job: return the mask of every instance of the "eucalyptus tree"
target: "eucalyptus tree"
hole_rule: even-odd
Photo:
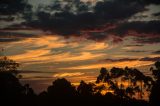
[[[151,106],[159,106],[160,105],[159,100],[160,102],[160,61],[156,61],[158,62],[154,62],[156,63],[154,64],[156,69],[152,68],[151,69],[153,77],[154,75],[155,80],[151,90],[151,95],[150,93],[149,101]]]
[[[5,57],[1,57],[0,60],[0,72],[10,72],[15,75],[19,74],[18,73],[19,62],[18,64],[17,62],[13,60],[8,58],[9,57],[3,56]]]
[[[108,82],[110,78],[110,76],[108,70],[106,68],[102,67],[100,71],[100,74],[97,78],[96,83],[104,82]]]

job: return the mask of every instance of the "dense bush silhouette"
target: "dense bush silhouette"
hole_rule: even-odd
[[[34,104],[34,102],[36,98],[36,96],[32,88],[30,88],[28,84],[24,85],[24,86],[19,82],[18,75],[18,70],[17,70],[19,66],[19,64],[12,60],[7,58],[8,57],[4,57],[0,59],[0,94],[1,104],[10,105],[8,104],[17,105],[29,105]]]
[[[79,96],[88,97],[93,96],[94,91],[93,90],[93,85],[90,83],[88,84],[83,81],[81,81],[79,87],[78,85],[77,90],[79,94]]]
[[[30,89],[29,86],[26,90],[26,86],[22,86],[19,81],[19,79],[10,72],[0,72],[0,95],[1,103],[4,104],[5,102],[5,105],[10,105],[8,104],[12,103],[12,105],[29,105],[34,104],[34,103],[36,96],[33,91],[31,87]]]
[[[63,77],[62,79],[58,79],[53,82],[52,86],[49,86],[47,90],[47,92],[50,96],[57,97],[71,97],[75,96],[76,92],[75,87],[71,85],[71,83],[65,79]]]
[[[19,81],[15,76],[8,72],[0,72],[0,93],[1,95],[0,96],[3,97],[13,98],[19,96],[20,95],[22,91],[22,87],[20,83],[19,82]]]
[[[158,79],[153,86],[151,91],[150,100],[150,105],[153,106],[160,106],[160,102],[159,104],[160,100],[160,79]]]

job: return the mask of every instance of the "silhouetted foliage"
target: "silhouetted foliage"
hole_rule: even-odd
[[[103,82],[104,82],[108,81],[109,77],[108,69],[107,71],[106,68],[102,67],[100,71],[100,74],[97,78],[97,79],[96,83]]]
[[[14,97],[15,95],[15,97],[21,94],[22,90],[22,88],[21,84],[20,84],[18,79],[12,74],[9,72],[0,72],[0,96],[9,97],[9,98],[13,96]]]
[[[124,75],[124,70],[122,68],[118,68],[114,67],[110,70],[111,76],[112,78],[116,78],[121,76]]]
[[[18,71],[19,64],[13,60],[10,59],[5,56],[0,59],[0,98],[5,104],[6,105],[10,104],[11,102],[13,106],[14,105],[29,105],[34,104],[34,99],[35,101],[36,96],[32,88],[30,88],[28,84],[24,85],[24,86],[20,84],[18,77],[17,79]]]
[[[156,69],[151,68],[153,69],[151,70],[153,75],[156,79],[151,90],[150,99],[149,97],[150,103],[150,105],[153,106],[159,106],[160,104],[159,100],[160,102],[160,63],[158,60],[155,64]]]
[[[29,105],[34,104],[34,103],[36,96],[34,93],[35,92],[31,89],[33,88],[29,88],[29,85],[22,86],[17,78],[10,72],[0,72],[0,97],[2,101],[3,102],[7,105],[6,106],[10,104],[11,102],[13,106],[14,105]]]
[[[155,68],[154,70],[152,66],[150,70],[152,71],[153,76],[157,79],[159,79],[160,77],[160,62],[159,61],[155,62],[155,64],[156,70]]]
[[[16,75],[18,73],[17,68],[19,67],[19,63],[15,62],[15,61],[10,59],[5,56],[1,58],[0,59],[0,72],[4,72],[5,71],[10,72]]]
[[[63,77],[62,79],[58,79],[53,82],[51,87],[50,85],[47,90],[47,93],[50,95],[48,96],[59,97],[71,97],[75,96],[76,92],[75,87],[71,85],[71,83],[65,79]]]
[[[79,87],[78,85],[77,90],[80,96],[84,96],[87,97],[92,96],[94,92],[93,87],[94,85],[90,83],[88,84],[83,81],[81,81]]]

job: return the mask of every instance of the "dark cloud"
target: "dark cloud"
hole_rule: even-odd
[[[152,4],[158,4],[156,5],[160,4],[160,1],[158,0],[137,0],[135,1],[139,1],[139,2],[147,5]],[[130,1],[132,0],[128,0]]]
[[[128,36],[128,31],[132,31],[137,33],[140,34],[147,34],[148,36],[152,36],[148,34],[160,34],[160,29],[159,31],[160,27],[160,21],[156,20],[154,21],[140,21],[128,22],[120,24],[117,28],[110,30],[111,32],[117,34],[115,35],[119,35],[123,36],[127,34]],[[136,35],[134,32],[135,36],[136,36]]]
[[[139,3],[139,1],[123,0],[109,0],[111,1],[100,2],[99,1],[95,7],[95,13],[99,15],[96,16],[100,16],[99,17],[104,19],[106,21],[114,21],[128,18],[136,13],[147,10],[145,9],[145,5],[141,3]]]
[[[94,8],[93,7],[93,12],[85,11],[81,12],[79,11],[75,11],[78,13],[74,13],[69,9],[67,12],[66,10],[64,11],[62,7],[60,3],[54,2],[53,6],[48,6],[52,9],[49,11],[61,11],[54,14],[49,14],[51,13],[43,11],[39,11],[37,14],[38,20],[29,22],[29,23],[26,24],[33,26],[31,27],[36,27],[42,29],[46,31],[46,30],[64,35],[79,34],[80,34],[81,30],[91,29],[96,27],[100,27],[109,22],[113,22],[121,20],[128,18],[138,12],[144,11],[145,9],[144,5],[137,2],[133,2],[126,0],[118,1],[120,0],[112,0],[114,1],[110,1],[98,2]],[[82,7],[78,5],[84,5],[86,6],[85,3],[81,2],[79,4],[79,0],[73,0],[68,3],[70,3],[71,2],[77,6],[77,10],[81,9]]]
[[[154,54],[160,54],[160,50],[152,52]]]
[[[32,34],[24,32],[18,32],[10,31],[0,30],[0,42],[13,42],[23,40],[26,38],[37,37],[39,36],[35,34]]]
[[[125,45],[125,47],[133,47],[137,46],[138,47],[145,46],[141,44],[133,44],[131,45]]]
[[[152,14],[155,16],[160,16],[160,12],[156,13]]]
[[[160,41],[160,22],[159,20],[156,20],[152,21],[140,21],[126,22],[120,23],[122,24],[115,25],[115,27],[109,28],[109,27],[105,29],[101,32],[97,31],[97,32],[88,33],[90,36],[87,38],[98,39],[105,40],[107,38],[111,37],[113,38],[113,42],[115,42],[115,43],[123,41],[123,38],[127,36],[132,36],[136,37],[133,39],[138,43],[142,43],[140,44],[147,43],[145,44],[149,43],[150,44],[155,43],[159,43]],[[138,46],[144,46],[142,45],[135,45]]]
[[[137,43],[145,44],[149,44],[160,43],[160,36],[156,36],[149,34],[149,36],[145,37],[147,36],[144,36],[138,37],[134,39]]]
[[[15,15],[15,14],[24,12],[25,7],[27,7],[26,2],[27,1],[21,0],[13,0],[15,1],[11,0],[1,0],[0,5],[0,14],[3,15]]]
[[[36,15],[38,16],[38,20],[29,22],[30,23],[23,23],[34,28],[43,29],[41,30],[47,31],[58,34],[66,36],[69,35],[69,36],[72,35],[80,35],[82,29],[83,30],[88,29],[92,27],[95,28],[93,27],[99,26],[95,24],[96,22],[95,15],[90,12],[83,13],[78,15],[72,14],[74,13],[66,12],[56,13],[53,15],[52,15],[48,13],[42,12],[40,12]]]
[[[136,53],[142,53],[147,52],[149,51],[139,50],[129,50],[125,52],[129,52]]]
[[[101,62],[120,62],[133,61],[139,60],[140,61],[151,61],[155,62],[156,61],[160,61],[160,57],[145,57],[141,58],[127,58],[113,59],[109,58],[101,60],[98,61]]]
[[[48,73],[52,73],[52,74],[57,72],[53,72],[43,71],[37,71],[25,70],[19,70],[19,73],[25,74],[28,73],[43,73],[41,74],[45,73],[43,74]]]
[[[67,1],[53,0],[51,4],[48,9],[52,10],[56,11],[54,10],[59,11],[67,11],[65,10],[72,12],[74,12],[72,11],[80,13],[88,11],[91,5],[91,2],[83,2],[80,0],[67,0],[69,1],[65,0]],[[74,11],[73,9],[74,7]]]
[[[19,41],[21,39],[15,38],[0,38],[0,43],[5,42],[12,42]]]
[[[138,60],[142,61],[160,61],[160,57],[145,57]]]
[[[138,60],[136,58],[130,59],[132,58],[122,58],[120,59],[105,59],[101,61],[106,62],[122,62],[129,61],[133,61]]]
[[[133,36],[136,38],[134,39],[137,43],[146,44],[144,43],[148,44],[147,43],[151,44],[156,43],[160,43],[160,21],[158,20],[154,20],[156,21],[141,21],[127,22],[117,25],[119,26],[115,28],[108,31],[108,32],[117,36],[121,38],[128,36]]]
[[[25,21],[24,23],[23,21],[19,27],[24,26],[29,27],[34,29],[38,29],[42,30],[47,33],[58,34],[65,37],[76,36],[85,37],[85,38],[99,41],[104,40],[110,38],[110,36],[112,36],[113,42],[121,42],[123,39],[123,37],[128,36],[128,30],[130,30],[134,31],[139,34],[143,33],[144,34],[158,34],[160,33],[159,28],[160,30],[160,23],[157,19],[157,21],[152,21],[146,22],[142,21],[132,22],[127,22],[128,19],[136,14],[147,10],[146,6],[153,4],[155,5],[160,4],[160,0],[106,0],[97,2],[96,6],[90,5],[92,4],[88,2],[86,3],[79,0],[60,1],[60,0],[53,1],[50,5],[45,6],[41,6],[37,9],[40,9],[34,13],[31,11],[31,7],[27,3],[22,0],[17,0],[9,4],[9,0],[5,3],[5,0],[0,4],[7,6],[7,8],[6,9],[3,5],[1,8],[2,8],[1,13],[3,15],[9,15],[18,14],[23,12],[23,19],[24,17]],[[8,12],[12,7],[16,7],[10,11],[14,11],[12,13]],[[12,18],[6,18],[5,20],[12,20]],[[92,30],[97,30],[97,32],[89,32]],[[4,21],[3,17],[0,19],[3,19]],[[7,10],[6,14],[5,13]]]
[[[66,37],[73,36],[82,36],[88,38],[86,39],[99,40],[104,40],[109,37],[107,36],[113,35],[113,42],[118,42],[122,41],[121,35],[122,36],[124,36],[128,34],[128,30],[132,30],[138,33],[146,33],[148,34],[155,33],[159,34],[160,32],[158,29],[160,29],[160,22],[158,21],[153,21],[145,22],[141,21],[133,22],[127,22],[120,24],[116,24],[122,21],[124,21],[128,19],[135,14],[140,12],[147,11],[146,6],[150,4],[159,4],[159,1],[155,0],[156,1],[140,0],[142,1],[136,0],[135,1],[129,0],[115,0],[98,2],[95,7],[92,8],[92,11],[87,8],[87,5],[89,8],[89,6],[82,2],[74,0],[69,1],[71,2],[67,2],[70,6],[70,8],[63,5],[63,7],[61,2],[55,2],[50,6],[48,6],[49,10],[51,11],[55,11],[54,15],[47,11],[38,11],[36,15],[37,16],[37,20],[31,20],[27,22],[23,23],[24,24],[31,27],[44,30],[44,31],[58,34]],[[100,29],[102,28],[106,29],[101,32],[100,31],[94,32],[88,32],[88,30]],[[115,24],[117,26],[114,28],[108,29],[111,24]],[[75,11],[74,13],[73,6],[77,6]],[[85,6],[86,9],[82,11],[81,8]],[[67,11],[63,9],[65,8],[69,8]]]
[[[1,16],[0,20],[7,21],[13,21],[14,17],[20,15],[20,14],[24,14],[25,12],[29,12],[31,8],[31,5],[27,4],[26,0],[1,0],[0,3],[0,18]]]
[[[28,37],[36,37],[36,35],[32,34],[28,34],[24,32],[20,32],[16,31],[18,32],[6,31],[0,31],[0,37],[3,36],[8,37],[12,37],[10,38],[15,37],[23,37],[21,38],[25,37],[23,38]]]
[[[6,17],[1,16],[0,14],[1,18],[0,16],[0,20],[7,21],[13,21],[14,19],[14,17],[10,16],[8,17],[4,16]]]

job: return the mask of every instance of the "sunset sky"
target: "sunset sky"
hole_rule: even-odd
[[[19,0],[0,0],[0,48],[4,48],[6,50],[2,54],[20,63],[20,69],[23,76],[22,82],[30,83],[34,88],[39,90],[46,87],[55,79],[63,76],[75,84],[81,80],[90,81],[95,81],[101,67],[106,67],[108,70],[112,67],[123,67],[127,66],[132,67],[145,67],[152,64],[156,61],[160,60],[160,0],[25,0],[27,1]],[[147,73],[148,70],[142,70]]]

